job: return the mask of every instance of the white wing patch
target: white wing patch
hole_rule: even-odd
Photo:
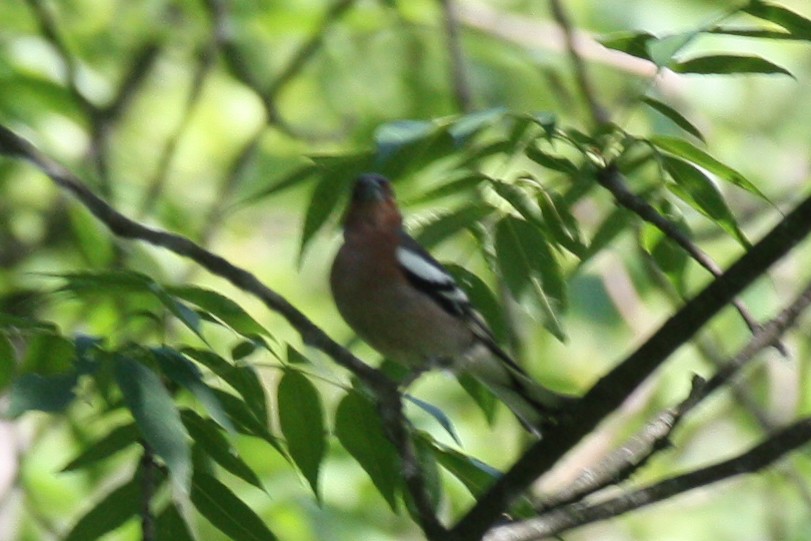
[[[436,265],[422,257],[421,255],[401,246],[397,250],[396,254],[399,262],[407,272],[413,275],[420,280],[433,286],[435,290],[434,293],[443,297],[454,303],[465,304],[469,302],[467,296],[456,284],[452,276]]]

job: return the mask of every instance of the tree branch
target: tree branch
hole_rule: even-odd
[[[561,424],[548,430],[543,439],[532,445],[508,472],[496,481],[451,531],[451,539],[461,540],[479,539],[519,495],[539,476],[543,474],[611,412],[617,408],[631,392],[741,291],[787,253],[811,231],[811,196],[802,202],[723,274],[714,280],[657,330],[644,344],[595,384],[574,407],[570,415],[561,420]]]
[[[668,447],[671,434],[686,415],[714,392],[730,382],[759,352],[768,347],[794,325],[799,317],[811,304],[811,283],[809,283],[793,301],[773,319],[761,327],[744,347],[728,361],[722,364],[713,376],[707,381],[697,378],[688,397],[674,408],[670,408],[660,413],[624,445],[610,454],[597,466],[586,470],[572,483],[563,490],[544,500],[540,511],[546,511],[578,500],[604,487],[624,480],[646,463],[654,453]]]
[[[145,226],[124,216],[92,192],[71,172],[36,149],[33,145],[4,126],[0,124],[0,154],[29,161],[49,177],[53,182],[73,195],[116,235],[123,238],[140,240],[169,250],[180,256],[191,259],[210,272],[227,280],[238,288],[257,297],[271,310],[282,315],[299,334],[305,343],[326,353],[338,364],[351,372],[373,391],[377,397],[387,431],[399,453],[403,466],[406,485],[419,509],[422,525],[429,540],[445,539],[445,530],[431,510],[422,472],[413,447],[407,422],[402,411],[402,399],[397,384],[380,371],[366,364],[336,342],[285,298],[263,284],[252,274],[180,235]]]
[[[484,541],[532,541],[557,535],[569,529],[616,516],[672,497],[679,494],[742,474],[753,473],[770,465],[788,453],[811,441],[811,418],[805,418],[764,439],[761,443],[734,458],[667,479],[622,495],[593,504],[575,504],[560,509],[548,515],[520,523],[496,528],[484,537]]]

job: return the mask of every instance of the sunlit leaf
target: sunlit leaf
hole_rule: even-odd
[[[286,439],[289,454],[307,480],[316,496],[320,498],[318,483],[319,472],[327,447],[324,413],[319,393],[309,379],[296,370],[286,370],[278,386],[277,395],[279,419],[282,432]]]
[[[14,378],[17,370],[14,348],[9,340],[4,334],[0,333],[0,394],[10,385]]]
[[[766,201],[769,201],[764,194],[742,174],[703,151],[684,139],[662,136],[651,137],[651,142],[658,148],[695,164],[718,176],[718,177],[739,187],[757,196]]]
[[[703,135],[698,128],[680,113],[668,105],[656,99],[646,96],[641,101],[669,119],[675,124],[688,133],[702,141],[704,141]]]
[[[244,502],[225,485],[215,478],[198,470],[194,475],[192,482],[191,499],[196,509],[212,524],[234,541],[274,541],[278,538],[270,531],[263,520]]]
[[[135,360],[119,355],[115,363],[115,378],[124,396],[124,401],[132,413],[143,437],[155,453],[166,463],[175,485],[188,494],[192,468],[188,435],[173,400],[155,372]]]
[[[454,141],[458,147],[464,144],[477,133],[502,119],[506,112],[506,108],[502,107],[495,107],[493,108],[477,111],[463,115],[453,121],[448,130]]]
[[[388,503],[392,510],[396,511],[396,494],[401,483],[400,462],[397,452],[384,433],[380,419],[374,404],[361,394],[353,391],[349,393],[341,400],[336,411],[335,434],[343,446],[367,473],[378,490]]]
[[[527,157],[546,168],[554,170],[570,175],[576,175],[578,172],[578,167],[570,160],[564,157],[551,154],[535,146],[529,146],[526,150]]]
[[[727,55],[720,54],[703,56],[673,63],[669,67],[677,73],[692,74],[782,74],[794,77],[791,72],[767,60],[757,56]]]
[[[697,210],[710,218],[729,234],[735,238],[744,246],[748,247],[749,243],[739,227],[735,218],[717,187],[702,171],[684,160],[664,156],[663,161],[664,167],[676,183],[668,187],[684,201]]]
[[[71,228],[76,238],[79,249],[82,254],[90,265],[95,268],[107,267],[114,257],[114,246],[111,240],[111,235],[93,215],[83,207],[78,205],[69,205],[68,212]]]
[[[761,19],[767,20],[778,25],[788,31],[793,38],[811,41],[811,21],[799,14],[783,6],[768,2],[757,0],[753,0],[743,7],[742,11]]]

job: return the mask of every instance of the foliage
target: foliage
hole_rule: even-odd
[[[118,5],[76,1],[13,0],[0,6],[0,123],[17,129],[74,170],[114,207],[140,220],[188,236],[243,267],[262,269],[260,275],[335,335],[347,332],[324,308],[327,246],[355,176],[372,170],[392,178],[416,239],[442,256],[503,344],[511,342],[536,378],[570,391],[585,389],[639,336],[709,281],[691,247],[725,262],[748,248],[803,184],[781,161],[807,159],[808,97],[797,89],[807,80],[811,16],[784,3],[656,2],[639,9],[659,31],[633,31],[624,15],[594,1],[578,16],[585,30],[604,33],[595,63],[621,58],[611,69],[595,68],[599,98],[612,120],[601,119],[556,53],[531,51],[478,24],[486,12],[460,5],[463,61],[455,67],[440,2],[159,2]],[[34,449],[55,432],[68,444],[47,450],[48,482],[23,466],[18,478],[27,504],[18,527],[3,538],[134,539],[144,499],[151,505],[157,539],[416,539],[420,515],[402,472],[402,461],[368,388],[303,345],[294,330],[267,315],[236,288],[226,288],[160,251],[118,240],[78,203],[62,198],[26,165],[0,160],[0,398],[11,423],[35,427]],[[430,376],[409,389],[410,436],[433,508],[444,521],[459,517],[498,478],[526,440],[476,381],[462,379],[460,389]],[[726,406],[678,433],[676,456],[660,457],[636,478],[655,478],[686,464],[692,466],[716,426],[755,435],[760,428]],[[656,379],[661,389],[609,438],[616,447],[654,412],[687,395],[690,369],[709,370],[697,357]],[[717,321],[718,352],[739,346],[746,331],[736,314]],[[788,295],[782,283],[773,294],[758,289],[746,299],[763,318]],[[75,478],[73,504],[49,510],[41,493],[58,492]],[[655,518],[634,518],[635,539],[656,539]],[[530,517],[535,503],[528,496],[512,505],[512,517]],[[629,202],[602,177],[607,170],[625,182]],[[659,20],[657,8],[671,6],[687,21]],[[811,523],[807,517],[784,522],[799,533]],[[763,381],[752,381],[757,405],[766,393]],[[540,24],[518,4],[511,16]],[[719,449],[744,445],[743,436],[730,436]],[[633,321],[641,303],[652,321]],[[653,212],[671,227],[667,230],[648,218]],[[0,509],[8,497],[0,484]]]

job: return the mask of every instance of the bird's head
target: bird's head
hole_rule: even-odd
[[[390,182],[383,176],[376,174],[363,174],[356,179],[350,202],[346,213],[344,222],[347,233],[351,233],[352,229],[363,228],[369,228],[383,230],[399,231],[402,223],[402,218],[396,204],[395,196]]]

